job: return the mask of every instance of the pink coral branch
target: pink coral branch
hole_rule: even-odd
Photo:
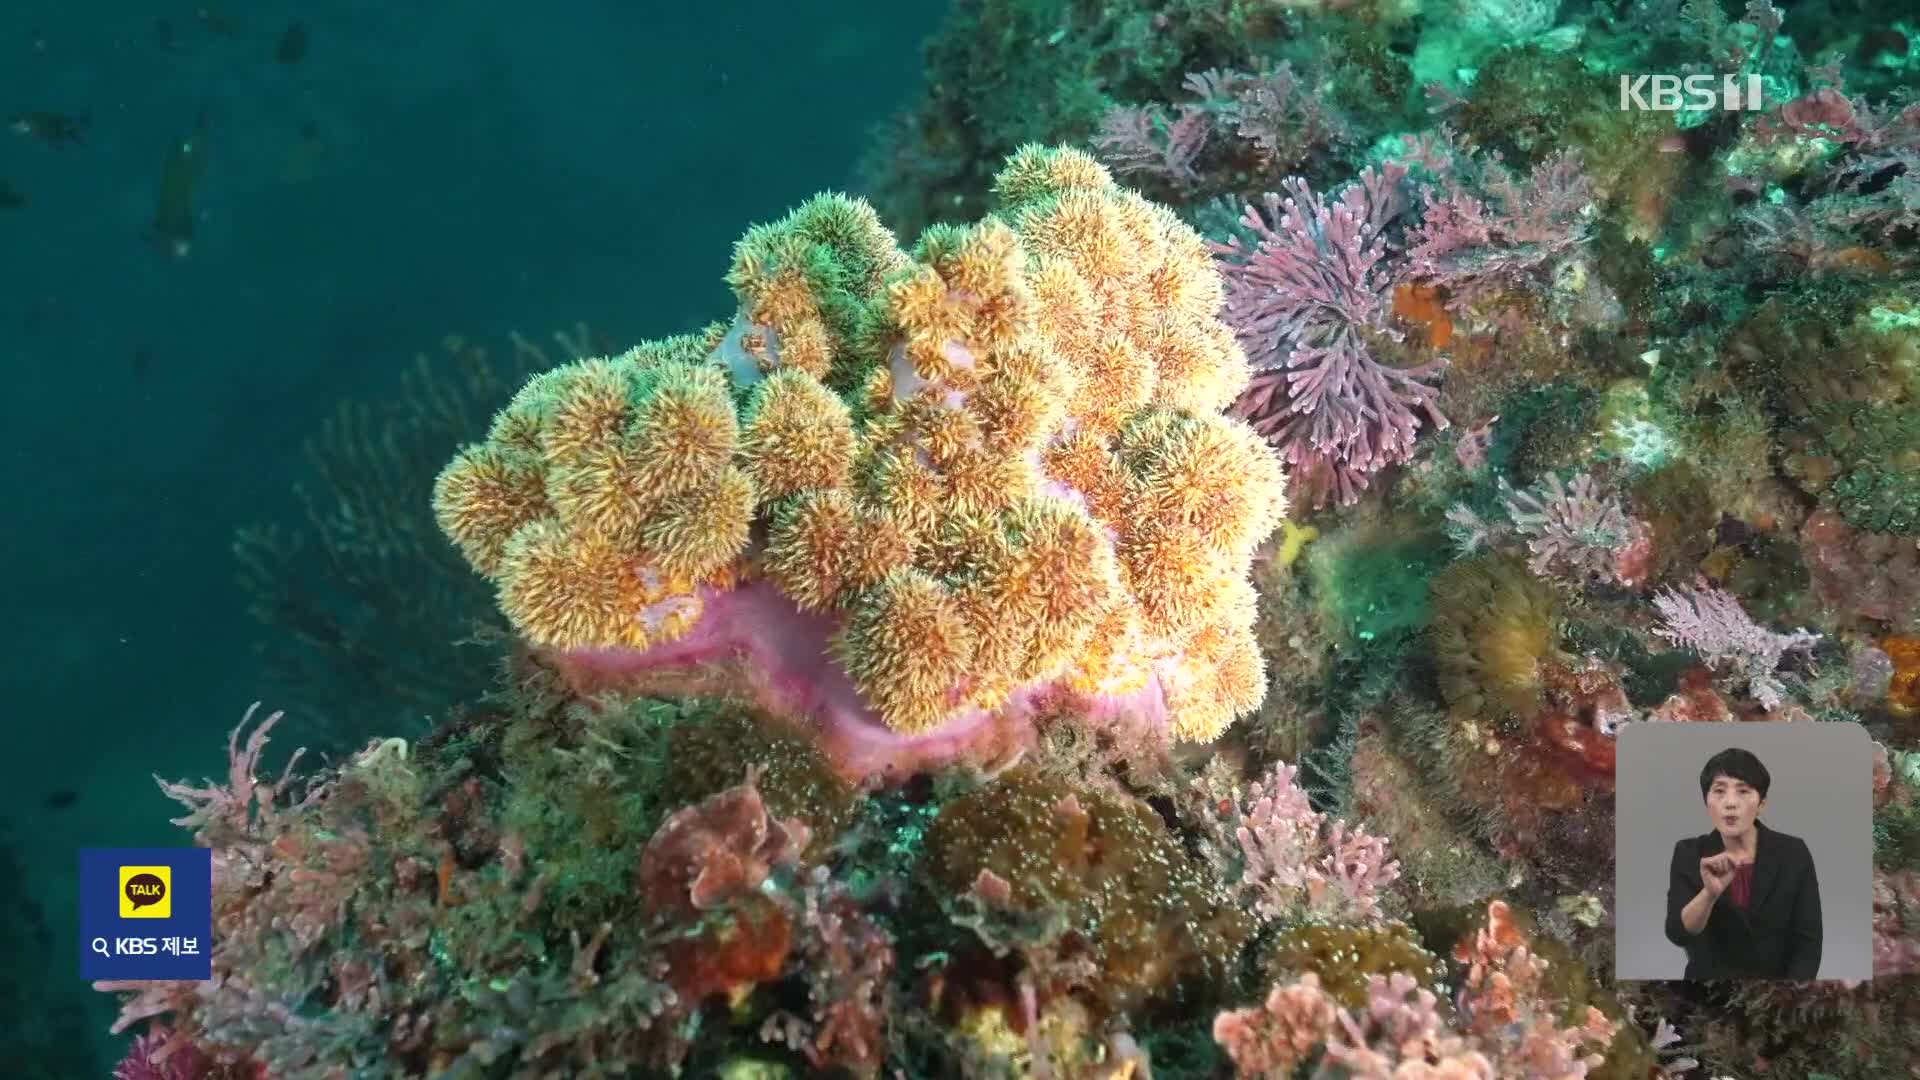
[[[203,787],[155,778],[164,794],[190,808],[190,814],[173,820],[173,824],[192,829],[203,844],[211,844],[222,837],[250,837],[270,832],[280,812],[275,803],[286,788],[304,747],[290,757],[278,781],[262,784],[254,775],[269,739],[267,735],[284,714],[276,710],[250,733],[244,747],[239,743],[239,733],[251,723],[261,703],[254,702],[230,734],[228,750],[228,778],[224,785],[209,782]]]
[[[1391,859],[1384,840],[1338,819],[1322,834],[1328,816],[1312,809],[1306,793],[1296,782],[1297,768],[1280,762],[1265,781],[1252,785],[1249,804],[1234,831],[1244,860],[1242,887],[1254,892],[1256,909],[1268,919],[1299,915],[1343,921],[1368,921],[1380,917],[1380,892],[1399,878],[1399,862]]]
[[[1731,594],[1703,583],[1685,592],[1666,590],[1654,599],[1665,623],[1655,634],[1701,655],[1711,664],[1726,664],[1748,683],[1749,690],[1764,709],[1775,709],[1783,702],[1785,691],[1774,672],[1787,652],[1811,648],[1820,636],[1803,630],[1787,634],[1776,633],[1755,623]]]
[[[1287,198],[1269,192],[1260,206],[1247,205],[1241,222],[1256,238],[1250,249],[1237,237],[1215,246],[1226,278],[1225,318],[1234,328],[1256,372],[1256,397],[1243,398],[1234,410],[1271,440],[1323,503],[1329,494],[1352,503],[1376,472],[1410,457],[1421,424],[1448,426],[1436,403],[1438,362],[1403,368],[1385,365],[1373,355],[1371,342],[1401,340],[1387,318],[1395,278],[1382,229],[1407,208],[1406,167],[1390,161],[1378,171],[1367,169],[1331,203],[1296,176],[1283,183]],[[1258,373],[1284,371],[1284,402],[1274,380],[1259,381]]]

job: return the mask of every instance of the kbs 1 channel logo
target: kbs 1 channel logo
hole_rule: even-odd
[[[80,975],[85,980],[198,980],[211,978],[211,852],[207,849],[106,849],[80,850]]]
[[[1757,74],[1716,76],[1701,74],[1683,76],[1668,74],[1621,74],[1619,78],[1619,111],[1679,112],[1683,109],[1695,112],[1726,111],[1758,111],[1763,109],[1761,76]]]

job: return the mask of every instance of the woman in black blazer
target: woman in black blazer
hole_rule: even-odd
[[[1700,776],[1703,801],[1715,831],[1676,842],[1672,859],[1665,931],[1668,939],[1688,953],[1685,980],[1757,978],[1811,980],[1817,977],[1822,952],[1822,917],[1815,866],[1807,845],[1799,838],[1767,828],[1757,819],[1765,804],[1771,776],[1753,753],[1737,748],[1722,751],[1709,759]]]

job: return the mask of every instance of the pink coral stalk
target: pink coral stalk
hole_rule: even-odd
[[[1456,304],[1515,286],[1530,287],[1537,272],[1586,244],[1592,203],[1591,188],[1576,154],[1564,150],[1539,163],[1523,181],[1493,158],[1478,163],[1484,197],[1472,193],[1455,177],[1447,177],[1438,188],[1429,189],[1421,220],[1408,234],[1408,273],[1413,279],[1443,287]]]
[[[1334,1025],[1337,1010],[1331,998],[1321,990],[1317,977],[1309,972],[1293,984],[1274,985],[1262,1007],[1225,1011],[1216,1016],[1212,1034],[1231,1059],[1239,1077],[1278,1080],[1290,1080],[1296,1067],[1324,1041]]]
[[[1119,175],[1157,177],[1177,190],[1191,190],[1201,182],[1192,164],[1207,143],[1213,124],[1206,112],[1187,104],[1171,114],[1161,105],[1144,106],[1115,106],[1102,119],[1094,144],[1102,160]]]
[[[1655,634],[1703,656],[1708,663],[1728,665],[1744,678],[1755,699],[1767,710],[1775,709],[1783,702],[1785,690],[1773,673],[1787,652],[1810,648],[1820,637],[1803,629],[1789,634],[1776,633],[1755,623],[1731,594],[1703,583],[1685,592],[1667,590],[1654,599],[1665,623]]]
[[[156,1025],[135,1039],[113,1073],[114,1080],[258,1080],[266,1080],[266,1071],[250,1064],[224,1064],[213,1060],[187,1040],[163,1026]]]
[[[1379,898],[1381,891],[1399,878],[1399,862],[1390,858],[1385,839],[1368,833],[1362,828],[1336,819],[1326,841],[1329,852],[1320,862],[1320,870],[1334,893],[1343,898],[1343,905],[1353,915],[1367,920],[1380,915]]]
[[[1254,893],[1256,910],[1270,919],[1302,914],[1337,921],[1370,921],[1380,916],[1380,892],[1399,878],[1399,863],[1391,859],[1384,840],[1337,819],[1325,836],[1321,835],[1328,816],[1312,809],[1305,791],[1296,783],[1297,769],[1281,762],[1264,782],[1252,785],[1249,805],[1234,832],[1243,855],[1242,887]]]
[[[749,700],[771,715],[806,725],[838,773],[853,781],[904,776],[958,761],[996,768],[1020,757],[1033,743],[1035,720],[1070,709],[1094,726],[1120,727],[1122,733],[1165,730],[1169,719],[1160,671],[1156,670],[1143,688],[1128,695],[1096,696],[1069,690],[1061,679],[1016,688],[1007,703],[994,710],[959,708],[937,730],[913,736],[893,731],[865,701],[830,648],[840,624],[830,615],[802,611],[772,584],[761,579],[725,591],[701,586],[702,615],[684,636],[646,649],[577,649],[554,654],[557,665],[583,693],[618,687],[703,693]]]
[[[1214,1034],[1244,1080],[1293,1080],[1296,1067],[1322,1050],[1314,1080],[1336,1077],[1425,1080],[1576,1080],[1600,1065],[1617,1028],[1590,1006],[1578,1027],[1559,1027],[1561,1003],[1547,996],[1544,985],[1545,962],[1529,954],[1504,902],[1489,904],[1487,923],[1456,954],[1468,968],[1452,1020],[1437,996],[1408,972],[1369,975],[1366,1007],[1354,1011],[1336,1006],[1311,973],[1272,989],[1263,1008],[1226,1011],[1215,1017]]]
[[[1250,249],[1238,238],[1215,246],[1226,278],[1225,318],[1234,328],[1257,374],[1234,410],[1274,443],[1320,503],[1333,494],[1343,503],[1354,502],[1376,472],[1410,457],[1420,425],[1448,426],[1436,405],[1438,362],[1399,369],[1376,359],[1370,342],[1401,340],[1388,318],[1394,283],[1383,227],[1406,209],[1405,166],[1390,161],[1377,171],[1370,169],[1331,202],[1314,192],[1297,176],[1283,183],[1287,198],[1269,192],[1261,206],[1247,205],[1242,222],[1257,238]]]

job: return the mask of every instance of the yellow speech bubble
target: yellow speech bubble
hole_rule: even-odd
[[[119,915],[124,918],[152,918],[165,919],[171,917],[171,866],[123,866],[119,868]]]

